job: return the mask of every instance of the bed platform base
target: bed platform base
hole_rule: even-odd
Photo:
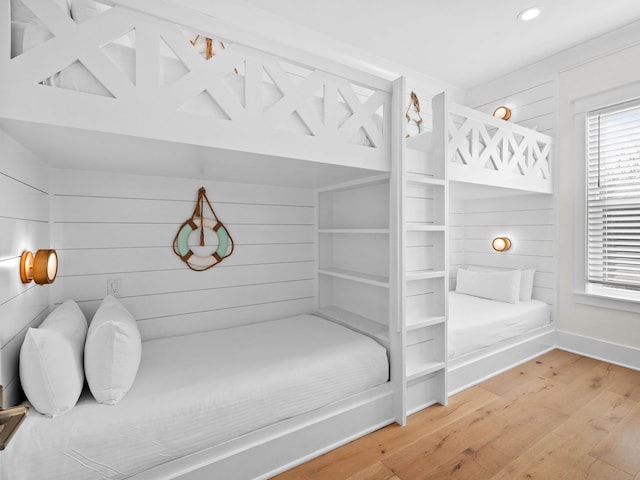
[[[455,358],[449,361],[449,396],[457,393],[540,355],[554,348],[554,330],[552,324],[533,331],[525,335],[513,340],[502,342],[494,346],[490,347]]]
[[[131,477],[132,480],[166,480],[170,479],[193,480],[217,479],[234,480],[266,479],[394,422],[392,409],[393,393],[391,382],[304,415],[286,420],[197,453],[180,458]]]

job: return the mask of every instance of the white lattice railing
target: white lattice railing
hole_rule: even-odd
[[[446,122],[449,164],[449,179],[455,180],[528,190],[545,193],[551,193],[552,189],[550,161],[552,146],[552,137],[459,105],[449,104]]]
[[[389,170],[390,84],[381,90],[379,79],[369,85],[342,75],[339,68],[327,71],[269,54],[216,35],[215,20],[187,9],[174,9],[163,2],[117,0],[109,2],[113,7],[81,23],[77,23],[49,0],[23,0],[53,37],[9,60],[4,58],[0,75],[3,85],[0,95],[0,117],[64,125],[80,128],[206,145],[237,150],[338,163],[351,162],[352,166]],[[226,40],[225,49],[218,46],[215,57],[208,60],[188,42],[197,34]],[[132,46],[123,46],[121,40],[126,37],[135,39]],[[79,86],[78,75],[88,79],[90,86]],[[3,26],[9,25],[6,11],[1,13]],[[141,4],[154,12],[139,12]],[[43,88],[45,84],[60,88]]]

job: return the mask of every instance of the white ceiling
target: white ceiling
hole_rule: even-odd
[[[370,0],[328,0],[314,1],[284,0],[242,0],[250,7],[266,11],[265,20],[274,15],[296,24],[430,76],[446,81],[465,89],[488,81],[593,38],[640,20],[640,0]],[[517,13],[535,4],[543,11],[537,19],[526,23],[517,20]]]

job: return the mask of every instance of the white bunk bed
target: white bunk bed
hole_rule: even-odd
[[[449,182],[457,182],[456,192],[469,188],[484,195],[509,196],[515,192],[548,195],[553,193],[551,161],[553,139],[549,136],[513,123],[507,122],[460,105],[448,104],[446,116],[446,140],[445,155],[447,160]],[[448,391],[451,395],[537,356],[554,347],[554,327],[552,321],[552,308],[547,297],[537,298],[535,288],[532,301],[513,304],[452,293],[449,300],[448,359]],[[475,324],[464,333],[460,333],[470,322]],[[481,332],[477,330],[483,321],[485,330]],[[529,263],[522,267],[526,269],[537,266]],[[477,335],[472,340],[468,334],[475,331]],[[473,309],[486,314],[472,314]],[[455,341],[462,343],[456,349]],[[506,270],[504,264],[499,270]]]
[[[49,33],[47,39],[23,53],[11,56],[9,1],[0,7],[0,22],[6,34],[0,38],[0,127],[56,167],[215,178],[220,181],[275,182],[318,189],[319,201],[318,314],[373,337],[389,350],[391,381],[332,404],[265,427],[206,450],[182,457],[130,477],[138,480],[180,478],[265,478],[392,422],[405,423],[407,414],[435,402],[446,403],[448,389],[446,339],[448,261],[447,256],[447,181],[455,179],[540,192],[551,192],[549,162],[550,138],[439,99],[434,110],[434,131],[404,141],[406,93],[403,79],[392,82],[289,47],[264,41],[201,13],[177,7],[169,1],[141,0],[100,0],[109,9],[79,24],[48,0],[23,0]],[[424,234],[441,247],[442,258],[425,261],[422,272],[407,274],[400,251],[404,249],[403,199],[407,183],[438,197],[434,225],[406,217],[416,238]],[[419,303],[435,289],[440,305],[425,313],[424,305],[415,303],[415,318],[404,322],[403,282],[415,282],[411,290]],[[208,61],[188,42],[196,33],[226,44]],[[338,252],[345,244],[359,255],[358,240],[363,236],[374,236],[374,245],[388,250],[368,249],[360,259]],[[344,204],[367,206],[371,197],[383,213],[363,220],[354,210],[341,211]],[[71,88],[78,74],[99,87],[92,93]],[[349,281],[358,284],[359,298],[349,297]],[[135,43],[127,47],[118,41],[134,32]],[[109,152],[96,152],[95,144],[109,143]],[[365,259],[374,254],[376,267]],[[118,65],[118,54],[129,66]]]

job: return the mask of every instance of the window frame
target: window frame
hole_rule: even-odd
[[[588,170],[586,154],[586,134],[587,114],[595,110],[603,109],[640,98],[640,81],[635,83],[575,100],[574,105],[574,149],[575,153],[576,177],[580,179],[576,184],[574,192],[575,221],[574,230],[576,247],[574,251],[574,301],[578,303],[633,312],[640,313],[640,291],[617,289],[589,283],[587,279],[587,270],[588,266],[587,249],[588,236],[587,231],[587,180]]]

